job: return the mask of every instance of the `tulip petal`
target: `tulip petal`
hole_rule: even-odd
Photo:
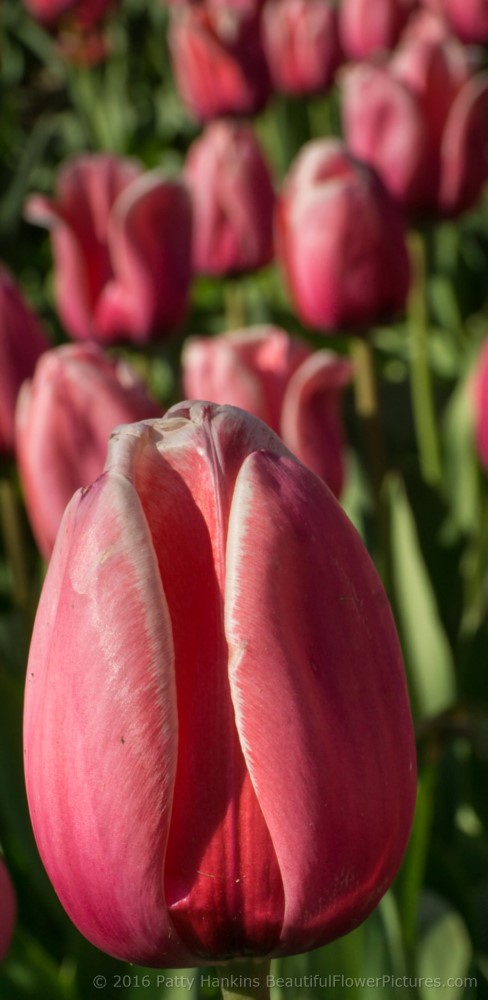
[[[243,754],[278,858],[285,892],[285,914],[279,949],[307,950],[354,927],[373,909],[399,867],[411,820],[415,791],[414,743],[398,641],[386,597],[366,550],[332,495],[315,475],[286,457],[257,452],[247,457],[237,479],[230,516],[225,603],[231,689]]]
[[[480,73],[469,81],[461,90],[453,104],[447,122],[441,146],[441,182],[439,196],[439,204],[442,212],[447,215],[456,214],[472,207],[479,198],[487,174],[486,139],[486,109],[488,101],[488,73]]]

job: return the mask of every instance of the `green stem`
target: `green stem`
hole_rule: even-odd
[[[428,342],[428,317],[426,301],[426,273],[425,248],[421,233],[413,232],[410,236],[410,250],[413,279],[408,308],[409,320],[412,406],[422,475],[426,483],[435,487],[440,483],[442,476],[439,441],[438,436],[431,374],[429,365]]]
[[[12,576],[12,589],[14,602],[18,607],[26,608],[29,600],[29,575],[26,556],[24,531],[22,526],[17,498],[11,480],[6,478],[0,480],[0,520],[5,549]]]
[[[233,961],[217,968],[223,1000],[269,1000],[270,994],[269,976],[271,960],[246,959]]]
[[[244,287],[241,279],[234,279],[230,278],[225,283],[224,290],[225,302],[224,301],[226,329],[229,331],[240,329],[246,325],[246,315]]]

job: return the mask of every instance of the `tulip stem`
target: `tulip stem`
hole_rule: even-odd
[[[24,608],[28,605],[29,593],[29,574],[26,560],[23,527],[21,521],[18,504],[13,485],[9,478],[1,478],[0,483],[0,515],[1,527],[6,554],[12,577],[12,591],[14,603],[20,608]]]
[[[427,484],[435,486],[440,483],[442,474],[432,382],[429,364],[428,341],[428,317],[426,301],[426,269],[424,240],[419,232],[411,232],[409,241],[413,280],[408,305],[409,321],[412,407],[422,476]]]
[[[246,315],[244,295],[244,289],[242,283],[242,279],[229,279],[225,284],[225,314],[226,330],[229,331],[240,329],[246,325]]]
[[[271,959],[247,959],[233,961],[217,968],[223,1000],[269,1000],[270,994],[270,983],[269,976]]]

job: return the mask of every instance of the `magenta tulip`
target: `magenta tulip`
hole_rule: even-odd
[[[304,323],[324,331],[345,327],[362,329],[401,310],[405,302],[409,285],[409,265],[402,217],[375,173],[354,159],[341,141],[325,139],[308,143],[303,147],[285,180],[277,215],[278,254],[296,311]]]
[[[75,490],[92,481],[102,473],[105,460],[107,439],[115,426],[160,415],[161,409],[148,396],[142,384],[127,364],[110,360],[94,345],[67,345],[52,350],[43,355],[30,382],[25,384],[20,394],[17,415],[17,451],[21,480],[30,521],[39,547],[45,558],[49,558],[64,511]]]
[[[207,399],[220,404],[230,404],[245,409],[267,423],[281,437],[285,444],[300,460],[325,481],[337,496],[341,493],[344,476],[344,437],[341,413],[341,399],[344,389],[351,379],[351,363],[346,359],[326,350],[314,352],[300,340],[275,327],[255,327],[213,337],[192,337],[185,344],[182,357],[184,391],[189,398]]]
[[[270,173],[262,152],[251,128],[243,124],[220,121],[209,124],[190,148],[185,166],[185,177],[193,199],[194,220],[193,265],[196,273],[221,276],[252,271],[268,263],[273,257],[273,216],[275,197]]]
[[[376,168],[392,196],[409,212],[452,217],[473,206],[479,198],[487,171],[484,115],[488,91],[488,74],[482,72],[472,77],[466,51],[454,38],[447,38],[442,24],[426,11],[426,16],[415,21],[390,61],[384,65],[358,64],[349,68],[343,77],[343,116],[345,137],[353,153]]]
[[[14,929],[16,917],[16,898],[15,893],[9,873],[1,855],[0,857],[0,961],[5,957],[10,945]]]
[[[261,42],[258,16],[250,15],[236,7],[222,7],[206,3],[192,5],[188,3],[174,9],[169,37],[175,79],[180,95],[191,114],[199,121],[205,121],[223,115],[250,115],[260,110],[267,100],[270,90],[269,77]]]
[[[37,318],[25,301],[13,278],[4,267],[0,265],[0,455],[11,454],[15,451],[15,412],[18,394],[23,381],[32,375],[38,359],[49,346],[48,341]]]
[[[341,62],[341,51],[338,35],[336,10],[328,0],[267,0],[262,14],[262,31],[263,43],[273,85],[276,91],[293,95],[304,95],[325,92],[331,85],[335,71]]]
[[[379,51],[393,49],[418,0],[342,0],[339,9],[339,28],[341,42],[346,55],[352,60],[363,59]]]
[[[172,330],[181,322],[186,311],[191,273],[191,208],[188,193],[180,181],[168,181],[156,171],[144,174],[136,162],[105,154],[79,156],[66,163],[59,172],[55,200],[33,195],[27,203],[28,220],[50,227],[54,252],[57,306],[63,323],[75,339],[94,339],[104,344],[125,339],[139,343]]]
[[[126,960],[164,967],[203,965],[238,955],[283,955],[315,947],[355,927],[375,906],[396,873],[406,845],[415,797],[414,745],[399,644],[385,592],[361,540],[325,484],[293,457],[268,427],[239,409],[185,402],[172,408],[164,419],[122,427],[112,436],[104,474],[92,485],[75,494],[65,514],[41,596],[29,658],[25,710],[26,779],[31,816],[40,853],[62,903],[77,926],[96,946]]]

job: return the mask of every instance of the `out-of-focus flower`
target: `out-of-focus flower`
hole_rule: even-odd
[[[383,65],[359,64],[348,68],[343,75],[343,120],[346,140],[353,153],[376,168],[393,197],[409,212],[453,216],[473,206],[479,197],[487,173],[485,113],[488,89],[488,73],[471,74],[466,51],[455,38],[447,38],[442,24],[429,14],[413,21],[402,42],[390,60]]]
[[[488,41],[488,0],[420,0],[424,5],[432,9],[445,18],[453,32],[465,43],[484,43]]]
[[[185,166],[185,177],[193,198],[194,219],[193,236],[193,264],[196,274],[225,275],[252,271],[267,264],[273,257],[273,215],[275,196],[269,170],[255,135],[248,125],[219,121],[210,124],[190,148]]]
[[[193,337],[186,341],[182,357],[184,392],[188,397],[237,406],[257,416],[279,434],[285,444],[300,460],[325,481],[336,495],[340,495],[344,477],[344,436],[341,411],[342,394],[351,377],[351,363],[345,358],[325,350],[314,352],[305,344],[277,327],[266,326],[245,329],[212,337]]]
[[[227,6],[222,8],[207,3],[193,6],[188,4],[174,9],[169,37],[174,73],[179,93],[192,115],[202,122],[223,115],[250,115],[260,110],[269,96],[270,88],[268,71],[262,47],[258,17]]]
[[[10,946],[15,924],[17,907],[15,893],[11,879],[3,858],[0,856],[0,961],[4,958]]]
[[[23,381],[32,375],[39,357],[50,346],[37,318],[25,301],[13,278],[5,268],[0,265],[0,454],[10,454],[14,453],[15,429],[15,412],[18,394]]]
[[[39,20],[48,24],[55,22],[64,17],[68,16],[82,28],[89,29],[99,22],[114,6],[116,0],[23,0],[24,4],[31,15]]]
[[[52,350],[43,355],[30,382],[25,383],[19,397],[16,425],[16,441],[20,475],[29,518],[40,550],[46,558],[50,556],[65,507],[75,491],[98,477],[103,472],[108,436],[117,425],[160,415],[161,409],[149,398],[143,385],[127,363],[111,361],[95,344],[85,345],[66,345]]]
[[[393,49],[418,0],[342,0],[339,9],[339,29],[341,42],[346,55],[352,60],[363,59],[379,51]]]
[[[484,468],[488,471],[488,337],[482,347],[471,382],[471,390],[473,399],[475,436],[478,453]]]
[[[204,965],[235,956],[291,954],[316,947],[352,929],[370,913],[396,874],[406,845],[415,799],[415,750],[400,649],[387,597],[362,541],[325,484],[292,456],[268,427],[244,411],[202,403],[173,406],[164,419],[122,427],[112,436],[105,472],[92,486],[76,494],[66,511],[41,595],[28,664],[24,730],[27,791],[37,845],[60,899],[79,929],[97,946],[121,958],[161,967]]]
[[[327,90],[341,61],[341,51],[338,35],[336,10],[328,0],[267,0],[263,9],[262,20],[263,43],[273,85],[278,92],[296,95],[320,93]]]
[[[73,337],[80,340],[93,339],[103,343],[125,340],[141,343],[172,330],[181,322],[186,311],[191,274],[191,208],[189,195],[182,182],[167,179],[156,171],[145,173],[137,162],[106,154],[93,154],[74,158],[63,165],[58,174],[55,200],[37,195],[28,199],[26,213],[28,220],[50,227],[55,264],[55,282],[57,305],[62,322]]]
[[[313,141],[303,147],[285,180],[277,212],[277,252],[282,265],[295,309],[305,323],[324,331],[343,327],[361,330],[401,310],[405,303],[409,285],[409,264],[402,216],[374,171],[352,157],[342,141],[326,139]]]

